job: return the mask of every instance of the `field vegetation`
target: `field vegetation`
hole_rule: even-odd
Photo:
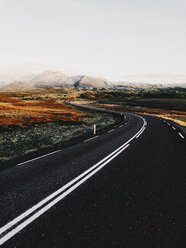
[[[85,92],[81,94],[81,97],[87,100],[96,101],[97,106],[108,108],[115,110],[119,110],[129,112],[140,113],[159,116],[173,121],[180,125],[181,129],[185,132],[186,122],[186,89],[178,88],[173,89],[163,89],[151,91],[140,90],[124,91],[113,91],[91,92]]]
[[[0,164],[4,165],[15,159],[32,154],[41,150],[53,147],[57,144],[65,144],[72,140],[84,135],[86,137],[92,135],[93,125],[96,124],[98,131],[111,127],[121,122],[121,116],[120,118],[110,114],[81,110],[73,107],[67,104],[68,101],[90,104],[99,107],[122,111],[155,115],[172,120],[186,134],[186,90],[181,88],[171,89],[164,89],[148,91],[140,89],[136,90],[102,89],[64,89],[52,88],[54,89],[27,91],[29,92],[8,92],[0,93]]]
[[[14,93],[6,93],[0,94],[0,164],[5,165],[12,161],[14,164],[14,160],[26,156],[37,153],[36,152],[49,149],[55,146],[63,145],[82,136],[88,137],[93,134],[93,125],[97,124],[97,132],[121,122],[120,118],[110,114],[104,114],[87,111],[83,111],[66,104],[66,101],[78,100],[79,92],[72,90],[67,91],[63,90],[47,90],[46,92],[41,91]]]
[[[81,117],[85,116],[85,115],[67,105],[61,104],[53,100],[23,100],[4,96],[0,96],[1,101],[0,104],[0,126],[21,125],[35,123],[41,123],[54,121],[69,122],[78,122]]]

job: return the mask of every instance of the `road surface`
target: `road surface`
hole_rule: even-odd
[[[16,165],[0,172],[0,246],[5,247],[27,248],[50,247],[77,248],[132,247],[136,248],[145,247],[183,247],[184,238],[184,222],[185,190],[184,185],[186,157],[185,152],[186,144],[184,135],[168,121],[153,117],[128,114],[129,119],[127,123],[102,135],[96,136],[81,143],[67,148],[50,153]]]

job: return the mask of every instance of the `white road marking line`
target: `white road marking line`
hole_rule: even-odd
[[[112,130],[107,131],[110,132],[111,132],[115,130],[116,129],[112,129]]]
[[[167,123],[167,125],[170,125],[170,123]]]
[[[145,125],[143,125],[141,129],[136,133],[135,137],[144,129]]]
[[[175,130],[177,129],[173,126],[171,127]]]
[[[18,164],[16,165],[18,166],[28,163],[35,160],[40,159],[42,158],[50,155],[61,151],[61,149],[47,154],[46,154],[32,159]]]
[[[180,138],[184,138],[184,137],[180,132],[178,134],[182,137]]]
[[[97,136],[99,135],[95,136],[84,141],[85,142],[89,141],[98,137],[100,136]]]
[[[135,137],[137,138],[142,134],[145,129],[145,127],[140,131],[142,132],[138,133],[139,134]]]
[[[75,184],[70,188],[62,194],[56,198],[52,201],[37,212],[24,221],[9,232],[3,236],[0,240],[0,246],[12,237],[17,233],[19,232],[28,225],[44,213],[69,194],[86,181],[96,173],[100,170],[107,164],[122,152],[129,146],[129,144],[120,150],[113,156],[90,173],[82,179]]]
[[[132,137],[126,142],[121,146],[114,151],[106,157],[93,166],[65,185],[61,187],[61,188],[44,199],[40,202],[23,213],[2,227],[0,229],[0,235],[2,234],[9,229],[13,227],[35,211],[49,201],[59,194],[67,188],[83,177],[106,160],[108,159],[114,154],[125,147],[130,141],[134,139],[139,132],[144,128],[144,123],[142,127],[133,137]],[[5,239],[2,238],[6,237],[4,235],[1,239],[0,237],[0,242],[5,242],[10,238],[15,235],[18,231],[17,232],[12,235],[11,235]],[[15,233],[15,230],[19,230],[16,228],[14,230]],[[140,117],[144,120],[141,116],[138,117]],[[23,225],[22,230],[24,227]],[[8,233],[7,234],[8,236]]]
[[[69,187],[77,181],[83,177],[98,166],[106,160],[108,159],[114,154],[125,146],[131,141],[129,140],[103,159],[78,176],[65,185],[63,186],[59,189],[50,195],[34,206],[26,211],[22,214],[16,218],[12,221],[8,223],[0,229],[0,235],[8,229],[12,227],[14,225],[19,222],[26,217],[43,205],[59,194],[67,188]]]

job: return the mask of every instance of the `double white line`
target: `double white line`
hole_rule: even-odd
[[[48,210],[69,194],[77,188],[105,166],[107,164],[111,161],[121,153],[129,146],[129,142],[132,140],[143,130],[145,123],[144,123],[142,128],[130,139],[110,154],[103,159],[75,178],[65,185],[32,207],[11,221],[2,227],[0,229],[0,245],[1,245],[7,241],[12,237],[19,232],[24,228],[31,223]]]
[[[144,127],[148,124],[147,123],[146,121],[143,117],[144,123],[143,127],[139,130],[135,137],[137,138],[144,132],[146,127]]]
[[[145,128],[144,126],[141,131],[137,133],[139,134],[136,135],[136,139],[137,138],[144,132]]]

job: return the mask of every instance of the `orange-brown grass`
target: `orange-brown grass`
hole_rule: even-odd
[[[155,108],[139,107],[122,106],[109,104],[94,104],[94,106],[107,108],[113,110],[127,112],[139,113],[143,114],[154,115],[167,119],[172,120],[180,125],[185,127],[186,125],[186,112],[182,111],[172,110],[168,110]]]
[[[50,121],[78,122],[80,117],[86,116],[83,114],[69,106],[62,104],[58,103],[53,100],[23,100],[4,95],[0,95],[0,125],[2,126],[17,125],[21,125],[29,123],[52,122]]]
[[[21,92],[6,92],[0,93],[0,98],[1,100],[1,96],[12,97],[27,100],[37,100],[38,98],[44,100],[59,100],[68,101],[72,101],[76,100],[79,96],[81,92],[74,89],[68,89],[62,88],[64,89],[50,89],[40,90],[36,90]]]

